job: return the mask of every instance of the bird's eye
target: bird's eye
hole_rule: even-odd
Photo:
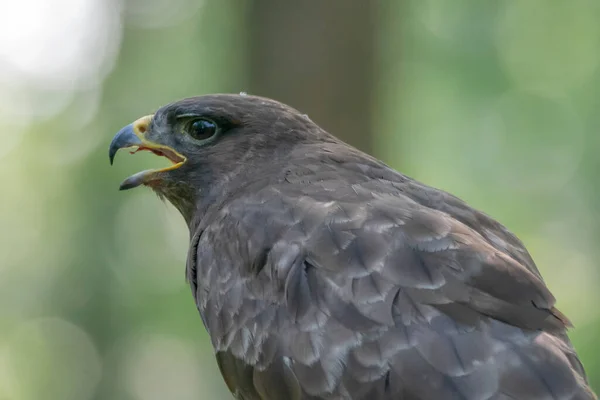
[[[197,119],[192,121],[188,126],[187,133],[193,138],[197,140],[205,140],[210,138],[214,136],[217,132],[218,128],[216,124],[212,121],[207,119]]]

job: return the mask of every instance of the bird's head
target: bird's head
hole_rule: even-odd
[[[211,189],[232,179],[246,176],[250,179],[265,166],[284,159],[287,153],[298,143],[321,139],[326,133],[304,115],[284,104],[265,98],[246,95],[220,94],[189,98],[166,105],[152,115],[145,116],[126,126],[117,133],[110,144],[109,153],[111,165],[118,149],[129,148],[132,152],[146,150],[169,159],[173,164],[163,169],[147,170],[134,174],[121,183],[120,189],[124,190],[143,185],[150,187],[177,207],[188,221],[200,196],[209,193]]]

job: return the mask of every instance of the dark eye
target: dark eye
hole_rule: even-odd
[[[198,119],[191,122],[188,127],[187,131],[190,136],[197,140],[205,140],[215,135],[218,129],[217,125],[213,121],[206,119]]]

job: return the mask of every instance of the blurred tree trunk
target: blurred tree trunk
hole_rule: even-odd
[[[338,137],[365,151],[372,151],[372,114],[371,110],[374,87],[374,54],[376,2],[359,0],[308,0],[304,1],[256,0],[249,4],[248,13],[249,39],[249,93],[273,98],[288,104],[309,115],[311,119]]]

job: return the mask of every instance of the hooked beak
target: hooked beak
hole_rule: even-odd
[[[158,180],[160,173],[170,171],[178,168],[185,163],[186,158],[175,150],[170,147],[146,140],[145,135],[149,128],[153,115],[148,115],[137,120],[121,129],[114,137],[109,147],[109,158],[111,166],[118,150],[126,148],[132,148],[132,154],[138,151],[145,150],[150,151],[155,154],[167,158],[174,164],[166,168],[141,171],[129,177],[121,183],[120,190],[125,190],[129,189]]]

